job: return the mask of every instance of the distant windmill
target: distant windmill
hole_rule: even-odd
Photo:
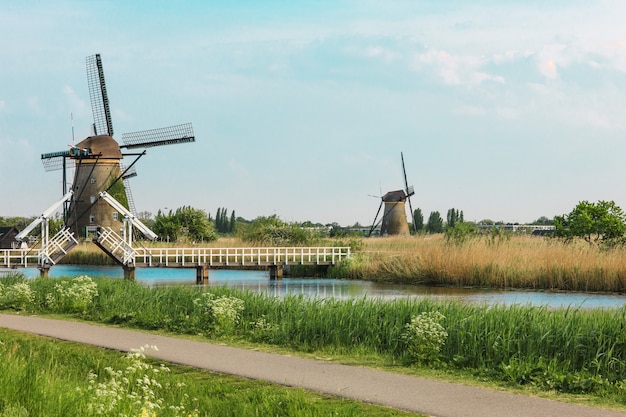
[[[109,227],[119,230],[122,224],[121,215],[109,204],[99,198],[99,193],[105,190],[132,212],[136,212],[127,179],[136,175],[134,164],[147,152],[131,153],[122,153],[122,149],[142,149],[158,146],[194,142],[195,139],[191,123],[162,128],[123,134],[122,139],[123,145],[119,145],[113,138],[113,129],[103,70],[100,54],[86,57],[87,78],[94,122],[93,126],[94,136],[88,137],[65,151],[42,154],[41,158],[46,171],[63,170],[63,195],[67,193],[67,169],[75,168],[72,186],[73,196],[65,210],[65,224],[78,236],[85,236],[99,227]],[[127,166],[121,164],[122,159],[127,156],[135,156],[134,160]]]
[[[390,191],[380,197],[381,201],[369,232],[370,236],[378,225],[382,222],[380,229],[380,236],[393,235],[406,235],[410,234],[406,214],[405,203],[408,199],[410,210],[412,216],[413,211],[410,199],[414,194],[414,188],[408,184],[403,155],[401,152],[402,165],[405,187],[403,190]],[[382,219],[378,222],[378,217],[384,204],[384,209]]]

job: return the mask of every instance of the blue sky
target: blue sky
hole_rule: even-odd
[[[370,196],[403,188],[400,155],[403,151],[409,181],[417,191],[411,203],[427,214],[437,209],[443,216],[452,207],[463,210],[466,218],[526,222],[569,212],[580,200],[612,200],[625,209],[626,149],[626,3],[619,1],[328,1],[306,2],[276,1],[251,2],[186,1],[23,1],[0,5],[0,216],[37,215],[61,196],[61,172],[44,172],[39,155],[66,148],[72,139],[72,113],[76,142],[89,135],[92,121],[85,71],[85,56],[101,53],[116,135],[192,121],[197,139],[193,144],[154,148],[138,162],[132,189],[138,211],[191,206],[213,213],[222,206],[248,219],[277,213],[283,220],[370,224],[380,201]]]

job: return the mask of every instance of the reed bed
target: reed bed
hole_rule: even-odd
[[[330,277],[419,284],[503,288],[545,289],[552,290],[594,292],[626,292],[626,248],[620,247],[607,249],[581,241],[568,243],[544,237],[518,236],[474,237],[458,244],[446,240],[443,235],[374,238],[351,240],[350,245],[354,246],[352,258],[328,270]],[[91,242],[80,244],[63,259],[63,263],[109,265],[115,263]],[[229,237],[194,246],[211,247],[242,247],[250,245],[237,238]],[[173,247],[164,242],[141,242],[145,247]],[[333,239],[320,243],[324,245],[347,244]]]
[[[363,250],[359,252],[346,264],[338,267],[331,274],[350,278],[422,284],[506,288],[548,289],[555,290],[578,291],[626,292],[626,248],[605,249],[582,242],[564,243],[558,240],[527,236],[502,237],[498,238],[476,237],[460,244],[451,243],[441,235],[430,236],[375,238],[363,239]]]

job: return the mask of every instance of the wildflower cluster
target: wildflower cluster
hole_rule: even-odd
[[[226,297],[224,296],[216,298],[214,294],[210,293],[204,293],[201,297],[194,300],[194,304],[201,318],[201,323],[206,326],[205,330],[219,334],[226,334],[231,333],[239,322],[244,308],[244,301],[235,297]]]
[[[64,280],[55,284],[53,292],[46,295],[46,301],[49,307],[55,311],[67,313],[78,312],[85,312],[87,308],[98,294],[97,285],[89,276],[84,275],[74,278],[70,281]]]
[[[410,361],[421,363],[435,362],[439,360],[439,355],[441,348],[445,343],[448,336],[447,332],[441,323],[446,318],[440,313],[435,311],[433,312],[423,312],[418,315],[413,317],[410,322],[406,324],[404,330],[401,335],[401,340],[405,348],[405,353]]]
[[[261,316],[259,319],[253,322],[250,322],[250,330],[254,341],[265,342],[272,342],[276,337],[278,335],[279,327],[277,324],[268,322],[265,316]]]
[[[34,301],[34,294],[30,286],[27,282],[18,282],[6,285],[0,282],[0,308],[11,308],[17,310],[23,310]]]
[[[183,383],[178,383],[174,388],[168,384],[161,384],[158,376],[171,370],[163,365],[156,367],[146,362],[145,350],[148,348],[158,350],[156,346],[146,346],[139,349],[134,349],[123,357],[127,365],[124,369],[116,370],[111,367],[104,368],[106,374],[101,376],[91,372],[88,377],[89,383],[86,390],[78,389],[85,392],[89,397],[87,408],[90,413],[96,415],[134,416],[149,417],[156,416],[158,411],[165,415],[193,417],[197,416],[197,410],[187,412],[185,404],[166,406],[161,394],[169,389],[185,387]],[[184,400],[188,400],[188,395],[183,394]]]

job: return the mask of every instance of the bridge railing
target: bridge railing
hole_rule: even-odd
[[[332,265],[350,256],[350,247],[248,247],[246,248],[135,248],[135,264],[151,266],[192,266],[197,265],[220,266],[244,266],[304,264],[315,265]]]
[[[4,268],[21,267],[37,267],[39,258],[38,257],[39,251],[31,249],[0,249],[0,267]]]

